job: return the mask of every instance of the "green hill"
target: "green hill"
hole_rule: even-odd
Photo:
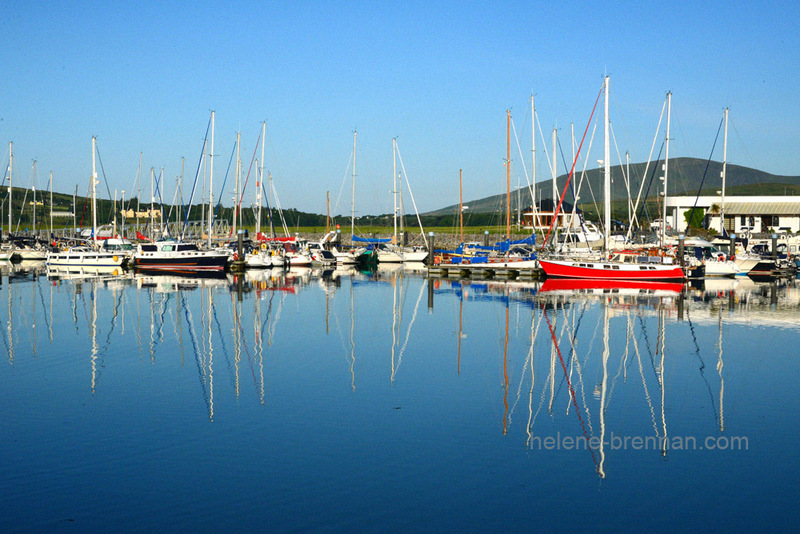
[[[702,194],[713,195],[721,189],[721,179],[722,163],[691,158],[670,159],[668,181],[669,195],[695,195],[702,185]],[[800,195],[800,176],[780,176],[737,165],[728,164],[726,171],[726,196],[749,195]],[[629,164],[631,197],[635,198],[642,184],[642,197],[655,203],[662,183],[658,177],[663,176],[662,161],[649,167],[644,163]],[[580,189],[578,207],[591,212],[594,202],[602,206],[602,169],[593,169],[586,172]],[[483,213],[504,211],[506,204],[505,193],[467,202],[470,213]],[[628,189],[624,178],[626,169],[620,165],[611,167],[613,201],[623,201],[628,198]],[[519,205],[526,210],[531,204],[531,196],[528,186],[512,192],[512,210],[516,211]],[[536,183],[537,204],[540,200],[552,198],[552,179]],[[423,214],[429,216],[452,215],[458,211],[458,204]],[[581,174],[577,173],[567,192],[566,201],[573,202],[573,190],[577,192]],[[566,174],[557,178],[558,192],[562,191],[567,179]]]

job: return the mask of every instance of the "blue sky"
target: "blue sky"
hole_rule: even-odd
[[[188,190],[194,176],[211,109],[216,111],[214,183],[217,196],[238,130],[242,135],[242,159],[247,170],[264,119],[268,129],[265,168],[272,172],[282,206],[324,214],[326,190],[337,212],[350,213],[349,165],[354,129],[358,130],[356,201],[359,214],[387,213],[392,210],[392,137],[396,137],[413,195],[421,212],[457,203],[459,169],[463,169],[465,201],[505,192],[506,109],[510,109],[523,154],[512,148],[512,182],[525,184],[520,157],[530,171],[530,96],[533,92],[545,140],[537,137],[539,181],[551,177],[542,149],[555,127],[569,159],[570,125],[581,135],[606,73],[611,76],[611,119],[617,147],[635,162],[646,161],[667,90],[673,91],[671,156],[708,157],[725,107],[730,106],[728,161],[781,175],[800,175],[800,37],[800,9],[795,2],[748,2],[727,5],[709,2],[621,2],[606,6],[596,2],[21,2],[5,9],[0,22],[0,42],[4,55],[0,77],[0,144],[14,143],[14,185],[31,186],[33,159],[38,161],[37,189],[45,189],[52,169],[56,192],[87,191],[91,166],[91,137],[95,134],[109,186],[131,196],[141,154],[145,177],[163,167],[170,199],[185,155],[184,187]],[[588,161],[603,158],[600,124]],[[223,202],[231,204],[230,180]],[[254,197],[252,177],[246,198]],[[721,140],[714,159],[722,159]],[[612,146],[612,164],[620,163]],[[565,172],[559,155],[559,174]]]

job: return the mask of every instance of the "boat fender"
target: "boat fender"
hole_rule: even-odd
[[[439,265],[441,261],[441,257],[439,256],[434,256],[434,264]]]
[[[118,256],[114,255],[116,256],[113,256],[113,261],[116,263],[118,260]]]
[[[252,253],[254,257],[255,256],[258,254],[258,250],[256,249],[254,249]]]
[[[238,261],[239,257],[238,259],[238,253],[235,252],[233,255],[233,259],[234,261]]]

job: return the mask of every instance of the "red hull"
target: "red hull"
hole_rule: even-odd
[[[655,281],[668,280],[685,280],[685,274],[680,266],[671,266],[647,264],[631,264],[614,262],[586,261],[560,261],[540,260],[539,264],[547,277],[578,279]]]
[[[564,279],[552,278],[544,281],[540,289],[541,292],[558,291],[575,291],[595,289],[609,290],[622,289],[626,289],[650,291],[668,291],[678,293],[683,289],[683,283],[677,282],[642,281],[628,280],[586,279]]]

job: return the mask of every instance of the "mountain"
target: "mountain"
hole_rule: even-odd
[[[691,158],[670,158],[668,181],[669,195],[695,195],[702,186],[702,194],[713,195],[721,189],[722,163]],[[781,176],[738,165],[728,164],[726,171],[726,196],[764,194],[769,195],[800,194],[800,176]],[[630,186],[631,196],[635,199],[643,180],[642,197],[654,201],[662,186],[659,177],[663,176],[662,161],[647,168],[647,163],[632,163],[629,167],[632,178]],[[580,192],[578,206],[584,206],[602,203],[603,169],[592,169],[586,171]],[[470,213],[485,213],[505,210],[506,197],[505,193],[467,202]],[[625,200],[628,196],[624,176],[624,166],[611,166],[612,186],[612,201]],[[519,204],[525,209],[532,205],[529,187],[512,191],[512,211],[516,211]],[[536,182],[536,192],[537,204],[541,199],[552,199],[552,180]],[[423,214],[427,216],[451,215],[458,211],[458,205],[453,205]],[[573,201],[573,191],[577,192],[581,174],[577,172],[566,194],[566,200]],[[567,175],[558,176],[557,182],[559,194],[563,191]]]

